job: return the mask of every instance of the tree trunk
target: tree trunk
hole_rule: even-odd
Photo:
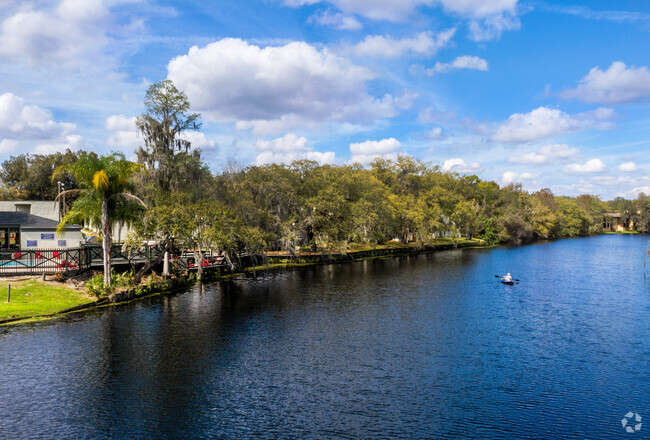
[[[112,243],[111,230],[111,226],[108,217],[108,198],[103,198],[101,206],[101,224],[103,240],[102,239],[103,255],[104,283],[104,287],[111,287],[111,247]]]
[[[168,278],[170,274],[169,269],[169,251],[165,251],[164,253],[163,272],[163,278],[166,279]]]
[[[161,242],[162,249],[160,253],[155,260],[148,261],[135,275],[133,281],[135,285],[138,285],[141,281],[144,275],[150,271],[154,267],[159,264],[163,261],[164,255],[170,248],[170,244],[169,240],[165,240]]]
[[[201,282],[202,276],[202,271],[203,255],[200,249],[197,253],[195,249],[194,253],[195,257],[195,264],[197,268],[197,280]]]

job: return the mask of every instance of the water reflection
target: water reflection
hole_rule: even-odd
[[[0,393],[10,412],[0,419],[0,437],[9,431],[17,438],[349,438],[611,438],[620,434],[620,417],[631,409],[649,412],[650,323],[646,317],[650,307],[639,255],[645,244],[643,237],[595,237],[522,247],[457,251],[261,273],[255,277],[199,286],[178,294],[74,316],[60,322],[0,329]],[[515,286],[500,285],[493,275],[510,272],[523,281]]]

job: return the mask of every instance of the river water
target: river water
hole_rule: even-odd
[[[650,438],[650,269],[642,266],[648,236],[598,236],[515,247],[446,251],[433,254],[303,268],[196,287],[184,292],[46,323],[0,328],[0,438],[87,439],[112,438],[383,438],[568,439]],[[626,434],[620,421],[629,410],[646,418],[638,433]],[[494,275],[510,272],[521,281],[513,286],[502,285]]]

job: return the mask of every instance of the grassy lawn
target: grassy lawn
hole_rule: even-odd
[[[27,317],[39,315],[52,314],[80,304],[93,301],[83,293],[54,283],[46,283],[33,279],[19,281],[0,280],[0,320],[9,319],[15,317]],[[7,285],[11,283],[11,302],[7,303]]]

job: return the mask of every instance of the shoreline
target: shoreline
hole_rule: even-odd
[[[266,258],[266,262],[262,264],[249,265],[231,273],[222,273],[220,269],[204,269],[202,282],[215,282],[241,277],[251,273],[330,264],[342,264],[357,261],[390,258],[408,255],[424,254],[457,249],[469,249],[473,248],[488,249],[509,244],[486,245],[482,240],[475,239],[470,241],[463,239],[455,243],[448,241],[425,246],[411,245],[380,245],[370,249],[353,250],[340,253],[324,253],[300,252],[294,255],[284,252],[274,252],[259,258]],[[73,313],[87,312],[92,310],[124,304],[160,295],[171,294],[199,283],[194,272],[187,275],[174,275],[168,279],[158,283],[149,285],[142,285],[92,301],[49,314],[35,315],[0,320],[0,327],[32,323],[61,318]],[[627,235],[619,232],[589,235],[584,237],[603,235]],[[39,277],[22,277],[23,280],[41,278]],[[540,240],[541,241],[554,240],[559,238]],[[53,281],[46,281],[50,285]],[[537,242],[524,244],[533,244]]]
[[[266,264],[243,267],[236,272],[224,274],[219,270],[204,269],[202,282],[216,282],[244,276],[248,273],[252,273],[298,267],[332,264],[340,264],[363,260],[389,258],[407,255],[413,255],[465,248],[490,248],[478,240],[463,240],[456,243],[441,243],[424,246],[394,246],[360,250],[336,254],[332,253],[308,254],[301,253],[294,256],[287,254],[268,255]],[[159,283],[148,285],[142,285],[89,302],[48,314],[43,314],[19,317],[0,320],[0,327],[32,323],[61,318],[73,313],[87,312],[93,310],[133,302],[154,296],[170,294],[187,288],[198,283],[195,275],[191,273],[187,276],[174,276]],[[41,277],[30,277],[36,280]]]

